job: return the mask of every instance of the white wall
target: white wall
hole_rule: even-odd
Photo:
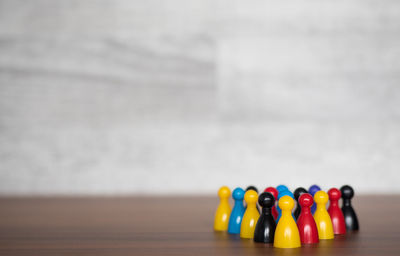
[[[325,188],[350,183],[360,192],[400,193],[400,173],[400,2],[393,0],[326,1],[322,0],[199,1],[79,1],[56,1],[48,0],[26,1],[0,0],[0,194],[50,194],[215,193],[219,186],[226,184],[232,187],[252,184],[261,187],[283,183],[293,188],[317,183]]]

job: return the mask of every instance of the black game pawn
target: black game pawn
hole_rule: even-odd
[[[342,195],[343,202],[342,211],[345,219],[346,229],[346,230],[353,231],[359,230],[358,218],[351,204],[351,199],[352,199],[354,195],[354,191],[352,187],[348,185],[343,185],[340,190]]]
[[[249,190],[253,190],[257,192],[258,194],[258,189],[254,186],[251,185],[246,188],[246,192]]]
[[[294,212],[294,216],[297,222],[297,220],[301,212],[301,207],[298,202],[299,197],[303,194],[308,192],[305,188],[301,187],[297,188],[294,192],[294,196],[296,201],[296,207]]]
[[[251,185],[247,187],[245,191],[247,192],[248,190],[252,190],[256,192],[257,192],[258,195],[258,190],[255,186]],[[260,209],[258,205],[256,205],[258,211],[260,214]],[[247,209],[247,206],[246,207]]]
[[[274,197],[271,193],[267,192],[263,192],[258,198],[258,202],[262,208],[262,212],[260,217],[258,220],[255,228],[254,239],[255,242],[268,243],[273,243],[276,226],[276,223],[272,214],[271,210],[274,205],[275,201]]]

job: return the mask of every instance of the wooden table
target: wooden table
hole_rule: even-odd
[[[318,246],[296,249],[279,249],[263,244],[257,244],[250,240],[244,240],[222,233],[217,233],[212,230],[214,212],[217,205],[217,198],[205,197],[166,197],[70,198],[0,198],[0,254],[9,256],[18,255],[114,255],[208,255],[327,255],[400,255],[400,196],[358,196],[353,202],[359,217],[361,228],[360,232],[336,238],[332,241],[322,242]]]

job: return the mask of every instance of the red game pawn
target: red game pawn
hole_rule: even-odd
[[[264,192],[268,192],[270,193],[274,196],[276,203],[278,200],[277,201],[278,194],[278,190],[276,188],[272,187],[269,187],[265,189]],[[271,210],[273,216],[276,221],[278,216],[279,215],[275,205],[274,205]]]
[[[328,212],[331,218],[334,232],[334,234],[340,235],[346,233],[346,228],[344,216],[342,211],[339,206],[338,202],[341,197],[341,191],[336,188],[331,188],[328,192],[329,197],[330,201],[330,205],[328,209]]]
[[[310,244],[317,243],[319,242],[318,231],[317,226],[314,219],[310,208],[313,204],[314,201],[312,196],[307,193],[303,193],[299,198],[298,202],[301,207],[301,212],[299,217],[297,221],[297,225],[299,230],[301,242],[303,244]]]

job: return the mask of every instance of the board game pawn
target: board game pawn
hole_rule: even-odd
[[[255,186],[251,185],[247,187],[245,191],[247,192],[249,190],[253,190],[257,192],[258,195],[258,190]]]
[[[245,191],[248,192],[246,191],[252,190],[256,192],[257,192],[258,195],[258,190],[255,186],[251,185],[247,187]],[[257,204],[256,207],[259,213],[260,213],[260,210]],[[247,207],[246,205],[245,209]]]
[[[247,208],[244,213],[241,225],[240,236],[242,238],[250,238],[250,239],[254,238],[254,232],[256,224],[260,215],[256,207],[258,196],[257,192],[253,190],[249,190],[244,194],[244,199],[247,204]]]
[[[341,191],[336,188],[331,188],[328,192],[330,203],[328,210],[329,215],[330,215],[333,227],[334,233],[334,234],[339,235],[345,234],[346,232],[346,227],[343,213],[341,209],[339,208],[339,204],[338,202],[341,197]]]
[[[293,200],[294,198],[294,197],[293,193],[288,190],[287,190],[285,191],[284,191],[278,194],[278,200],[284,196],[290,196]],[[276,222],[277,223],[278,223],[282,215],[282,212],[279,206],[279,203],[277,209],[278,212],[278,216]],[[292,213],[292,215],[294,219],[294,215]]]
[[[274,196],[268,192],[264,192],[258,197],[258,202],[262,209],[262,213],[256,224],[254,236],[254,241],[256,242],[269,243],[273,243],[276,226],[275,220],[270,209],[274,206],[275,200]]]
[[[232,198],[234,199],[235,203],[229,219],[228,232],[228,233],[233,234],[240,234],[240,229],[243,216],[245,211],[245,206],[244,208],[243,202],[245,191],[242,189],[238,187],[237,189],[236,187],[232,194]]]
[[[318,231],[315,221],[311,213],[311,209],[310,208],[312,205],[314,201],[312,196],[308,193],[304,193],[299,197],[298,202],[301,207],[301,212],[298,218],[297,223],[297,224],[299,231],[301,242],[303,244],[312,244],[317,243],[319,242]]]
[[[308,193],[306,189],[302,187],[298,187],[294,192],[294,197],[296,201],[296,205],[295,207],[294,214],[295,220],[297,220],[300,214],[301,210],[301,208],[298,202],[300,196],[305,193]]]
[[[315,193],[321,190],[321,188],[317,185],[311,185],[308,191],[314,198]],[[311,210],[312,214],[314,214],[316,210],[316,203],[314,202],[313,206],[312,204]]]
[[[332,223],[330,216],[326,209],[326,205],[328,201],[329,198],[327,193],[321,190],[317,192],[316,192],[314,196],[314,200],[317,205],[317,208],[314,214],[314,219],[316,223],[318,231],[319,239],[322,240],[333,239],[334,235]]]
[[[283,184],[279,185],[276,187],[276,188],[278,192],[278,194],[284,191],[289,190],[287,186],[285,185],[281,185]]]
[[[274,241],[274,247],[281,248],[294,248],[301,247],[301,243],[300,238],[299,231],[295,221],[291,213],[294,206],[294,199],[289,196],[285,195],[279,199],[278,205],[282,211],[282,215],[280,220],[277,225],[275,232]]]
[[[214,222],[214,230],[219,231],[226,231],[228,228],[229,219],[231,212],[231,207],[229,203],[229,198],[231,193],[230,189],[226,186],[222,186],[219,190],[218,193],[219,199],[220,197],[220,202],[218,207],[216,211]]]
[[[352,199],[354,195],[354,191],[352,187],[348,185],[344,185],[346,186],[342,186],[340,190],[342,195],[343,202],[342,211],[345,219],[346,229],[350,231],[354,231],[359,230],[359,225],[357,216],[351,204],[351,199]]]
[[[278,192],[276,188],[272,187],[267,187],[264,191],[264,192],[268,192],[272,194],[274,197],[275,201],[276,203],[277,202]],[[275,202],[274,204],[271,210],[273,216],[276,221],[278,217],[278,215],[279,215],[275,205]]]

